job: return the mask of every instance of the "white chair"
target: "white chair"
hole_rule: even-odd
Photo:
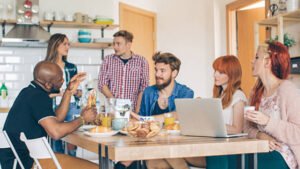
[[[10,140],[10,139],[7,134],[6,131],[0,131],[0,148],[10,148],[12,151],[15,157],[14,163],[13,165],[13,169],[16,169],[17,165],[18,162],[19,164],[21,168],[21,169],[25,169],[15,149],[13,145]]]
[[[38,160],[39,159],[52,159],[57,169],[62,169],[56,157],[47,141],[48,140],[44,137],[39,138],[35,139],[27,139],[24,133],[22,132],[20,135],[20,139],[25,143],[29,151],[30,157],[33,158],[38,168],[38,169],[42,169],[42,168]]]

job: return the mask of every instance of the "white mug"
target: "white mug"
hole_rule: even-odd
[[[244,109],[244,116],[246,112],[247,111],[254,111],[255,110],[255,106],[245,106]]]
[[[62,21],[63,19],[63,14],[61,12],[57,12],[56,10],[55,15],[54,17],[56,21]]]
[[[66,14],[65,17],[65,21],[73,21],[74,19],[73,14]]]
[[[44,17],[45,20],[53,20],[54,15],[53,14],[52,12],[45,12]]]

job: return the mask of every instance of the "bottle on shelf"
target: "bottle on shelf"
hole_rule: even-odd
[[[8,90],[5,84],[6,83],[2,83],[2,85],[0,89],[0,107],[6,108],[9,107],[8,98]]]

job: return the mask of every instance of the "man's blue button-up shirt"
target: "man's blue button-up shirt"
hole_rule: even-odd
[[[148,116],[161,114],[163,113],[157,112],[153,112],[155,109],[155,105],[157,102],[159,96],[159,92],[158,88],[154,85],[148,87],[144,90],[141,105],[139,115],[144,116]],[[169,96],[168,101],[168,112],[176,111],[176,108],[174,100],[177,98],[193,98],[194,94],[193,90],[192,90],[186,86],[178,83],[175,80],[175,83],[173,91],[171,96]]]

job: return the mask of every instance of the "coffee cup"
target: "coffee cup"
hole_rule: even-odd
[[[56,21],[62,21],[63,19],[63,14],[60,12],[55,12],[55,16],[54,17]]]
[[[127,118],[116,118],[112,120],[112,129],[115,130],[120,130],[124,128],[126,126]]]
[[[78,23],[82,23],[83,21],[83,16],[82,18],[83,14],[79,12],[76,12],[75,15],[75,21]]]
[[[255,111],[255,106],[245,106],[244,109],[244,116],[246,112],[249,111]]]
[[[84,23],[88,23],[89,19],[89,17],[86,13],[85,15],[82,15],[82,22]]]
[[[44,15],[44,19],[47,20],[53,20],[54,15],[53,14],[52,12],[45,12]]]
[[[74,17],[73,19],[73,14],[66,14],[65,17],[65,21],[71,21],[69,22],[73,21]]]

